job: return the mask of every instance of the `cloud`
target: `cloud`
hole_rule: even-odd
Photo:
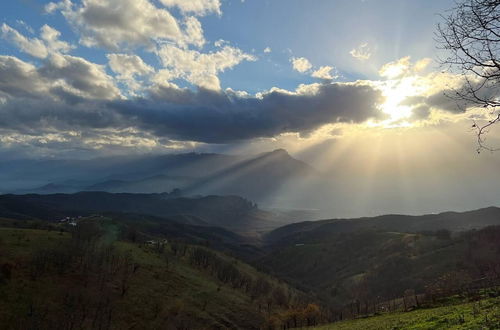
[[[272,51],[273,50],[269,47],[265,47],[267,48],[264,48],[263,52],[266,53],[271,53]]]
[[[426,58],[421,59],[414,63],[411,62],[410,56],[407,56],[395,61],[384,64],[379,71],[379,74],[383,77],[390,79],[396,79],[413,74],[418,74],[423,72],[432,63],[432,59]]]
[[[200,48],[205,44],[205,40],[202,27],[200,21],[194,17],[187,17],[184,22],[185,29],[185,33],[184,42],[187,44],[192,44]],[[184,43],[181,40],[180,44]]]
[[[29,98],[43,95],[43,94],[48,92],[48,87],[38,72],[36,67],[33,65],[20,60],[12,56],[0,56],[0,95],[4,98]],[[0,101],[0,108],[2,103]]]
[[[120,54],[108,54],[107,57],[109,62],[108,63],[111,70],[117,74],[117,79],[125,83],[129,87],[129,91],[133,92],[142,88],[143,87],[136,79],[136,78],[153,74],[155,71],[152,67],[145,63],[140,57],[136,55]]]
[[[292,58],[291,60],[294,71],[295,70],[301,73],[305,73],[306,72],[312,68],[312,65],[309,60],[304,57],[299,57],[301,58]]]
[[[107,55],[109,62],[109,64],[112,70],[119,75],[119,77],[123,79],[127,79],[132,78],[137,75],[146,75],[155,72],[153,68],[145,63],[140,57],[136,55],[118,54],[109,54]]]
[[[416,73],[419,73],[423,71],[432,63],[432,59],[428,58],[423,58],[415,63],[413,67],[413,71]]]
[[[54,55],[41,66],[37,67],[11,56],[0,56],[0,94],[9,101],[28,98],[35,99],[63,100],[69,103],[79,102],[83,99],[100,100],[120,98],[120,93],[112,78],[106,74],[104,67],[90,62],[82,58],[65,55]]]
[[[1,28],[2,38],[6,39],[14,44],[22,51],[32,56],[39,58],[45,58],[48,56],[49,52],[46,46],[43,41],[37,38],[28,38],[20,33],[15,29],[4,23]]]
[[[53,58],[44,65],[38,69],[39,74],[54,84],[53,91],[61,90],[60,91],[81,97],[91,99],[114,99],[120,97],[120,93],[113,80],[105,71],[105,67],[88,61],[82,58],[68,55],[62,55]]]
[[[49,49],[53,52],[57,52],[66,53],[75,47],[64,41],[59,40],[61,33],[57,30],[45,24],[42,26],[40,35],[42,40],[44,40],[45,44],[46,44],[48,49]]]
[[[328,123],[361,123],[371,118],[381,118],[382,114],[378,107],[382,99],[380,91],[365,83],[335,83],[303,85],[295,91],[275,89],[254,96],[230,90],[216,91],[201,88],[197,91],[166,84],[152,88],[144,98],[123,99],[110,77],[106,75],[103,67],[70,55],[62,55],[55,61],[49,61],[39,68],[13,57],[0,56],[0,93],[5,99],[0,105],[0,131],[38,136],[50,133],[83,132],[98,130],[117,131],[129,130],[160,139],[214,143],[225,143],[261,137],[271,137],[290,132],[306,133]],[[145,73],[150,71],[145,67],[141,67],[137,58],[128,58],[117,67],[125,76],[140,72]]]
[[[156,42],[161,40],[179,42],[185,42],[186,38],[177,21],[167,10],[157,7],[147,0],[84,0],[81,5],[77,5],[68,0],[64,0],[58,3],[50,3],[44,8],[50,13],[59,9],[67,21],[77,28],[81,36],[80,42],[87,47],[99,46],[116,51],[122,47],[143,46],[151,48]]]
[[[331,72],[334,68],[330,66],[323,66],[318,69],[311,74],[312,77],[321,79],[326,80],[331,80],[336,78],[339,76],[334,75],[333,77],[331,73]]]
[[[390,79],[395,79],[400,78],[405,75],[411,72],[411,66],[410,57],[406,56],[396,61],[390,62],[383,65],[379,71],[380,76]]]
[[[164,67],[169,73],[170,79],[180,78],[184,79],[197,86],[215,90],[220,89],[220,83],[217,74],[233,67],[243,61],[255,61],[256,59],[253,55],[247,54],[237,48],[226,45],[214,52],[206,53],[202,53],[198,51],[180,48],[173,45],[168,44],[162,46],[158,51],[158,55]]]
[[[215,13],[221,15],[222,13],[220,9],[221,4],[219,0],[159,0],[162,4],[168,7],[178,7],[181,12],[185,14],[193,14],[202,16],[211,13]]]
[[[364,61],[370,59],[372,52],[368,44],[369,43],[363,43],[358,46],[358,47],[351,50],[350,53],[351,56],[361,61]]]
[[[306,132],[328,123],[345,122],[361,123],[371,118],[380,118],[382,114],[377,107],[382,98],[380,92],[368,84],[319,84],[303,86],[294,92],[274,89],[253,97],[228,90],[224,92],[211,91],[202,89],[196,92],[183,89],[167,88],[168,100],[173,99],[172,94],[177,97],[176,102],[143,100],[115,102],[111,106],[122,115],[134,119],[134,126],[161,136],[165,136],[177,140],[191,140],[210,143],[226,143],[260,137],[272,137],[289,132]]]
[[[150,0],[87,0],[77,4],[67,0],[50,3],[44,7],[49,14],[59,10],[63,15],[80,33],[80,44],[103,47],[116,53],[126,51],[131,54],[136,47],[142,47],[157,55],[163,67],[153,75],[152,80],[156,83],[170,84],[172,79],[182,79],[196,86],[216,90],[221,88],[218,74],[244,61],[255,61],[256,57],[230,45],[227,41],[219,40],[214,43],[216,50],[204,53],[202,49],[206,42],[201,22],[195,17],[186,14],[203,15],[210,13],[220,13],[220,2],[212,0],[198,0],[186,1],[166,0],[161,3],[165,6],[178,8],[185,15],[178,21],[166,8],[158,7]],[[110,66],[117,75],[117,79],[130,89],[123,93],[135,96],[135,92],[141,88],[135,77],[115,71],[125,69],[117,62],[125,58],[110,57]]]

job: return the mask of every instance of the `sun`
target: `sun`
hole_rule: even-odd
[[[390,117],[382,123],[384,127],[395,127],[412,125],[409,122],[412,115],[412,107],[403,103],[407,98],[415,95],[416,93],[415,78],[407,77],[407,78],[385,81],[381,87],[382,93],[385,99],[384,103],[380,107],[383,112]]]

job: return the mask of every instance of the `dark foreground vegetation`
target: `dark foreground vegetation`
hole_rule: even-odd
[[[5,195],[0,200],[0,287],[0,329],[284,329],[316,326],[332,323],[342,326],[346,321],[375,316],[377,320],[391,320],[393,313],[403,318],[421,311],[465,304],[468,311],[479,300],[491,310],[481,326],[494,329],[498,318],[498,288],[500,281],[500,230],[498,209],[492,208],[465,213],[448,213],[418,217],[392,216],[347,220],[328,220],[287,225],[270,232],[261,239],[214,226],[205,219],[217,219],[244,224],[248,221],[247,212],[260,212],[252,203],[238,198],[163,199],[158,195],[85,193],[74,195]],[[134,212],[117,212],[120,205]],[[203,220],[199,220],[203,210],[208,211]],[[218,202],[208,208],[211,200]]]
[[[201,245],[194,245],[179,241],[154,240],[135,242],[120,240],[124,228],[108,218],[81,219],[77,226],[49,226],[43,229],[9,228],[0,228],[0,310],[0,329],[200,329],[235,328],[256,329],[264,327],[271,318],[293,309],[311,324],[319,322],[319,308],[309,296],[268,275],[259,272],[249,265]]]

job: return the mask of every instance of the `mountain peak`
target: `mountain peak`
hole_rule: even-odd
[[[269,154],[280,155],[286,156],[290,156],[288,152],[284,149],[282,148],[278,148],[280,149],[276,149],[270,152],[269,153]]]

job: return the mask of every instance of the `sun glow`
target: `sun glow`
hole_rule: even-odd
[[[391,80],[386,82],[385,81],[381,89],[386,101],[381,106],[382,111],[390,117],[381,123],[381,126],[389,128],[392,127],[398,127],[411,126],[409,120],[412,115],[412,107],[409,106],[403,103],[409,97],[418,95],[415,84],[416,77],[408,77],[403,79]]]

